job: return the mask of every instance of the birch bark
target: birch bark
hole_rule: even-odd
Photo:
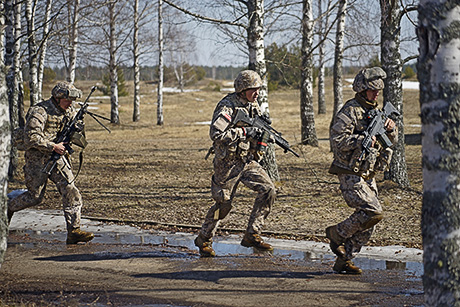
[[[316,132],[314,119],[313,96],[313,86],[312,82],[313,78],[312,49],[313,39],[313,19],[312,4],[311,0],[303,0],[302,29],[302,45],[301,49],[302,57],[300,99],[301,132],[301,142],[305,145],[318,146],[318,142]]]
[[[10,125],[9,104],[6,81],[6,69],[4,65],[3,51],[0,54],[0,267],[1,267],[7,247],[8,226],[7,217],[7,195],[8,173],[10,157],[10,148],[11,136]],[[0,2],[0,50],[5,50],[4,34],[5,28],[4,2]]]
[[[423,281],[426,306],[460,306],[460,149],[460,68],[459,64],[460,52],[460,5],[458,0],[421,0],[418,8],[419,20],[417,32],[420,46],[420,52],[417,65],[420,84],[420,98],[422,129],[422,150],[423,178],[422,231],[424,251],[424,270]]]
[[[139,14],[138,10],[139,4],[139,0],[134,0],[133,8],[134,14],[134,18],[133,41],[133,57],[134,79],[134,90],[133,113],[133,122],[136,122],[140,120],[140,78],[139,55],[139,44],[138,40],[139,28]]]
[[[398,1],[380,0],[381,14],[381,59],[382,67],[387,74],[383,91],[384,104],[390,103],[399,111],[400,115],[395,118],[395,122],[398,128],[398,141],[394,146],[394,150],[390,166],[389,171],[385,173],[385,179],[391,180],[403,187],[408,187],[409,185],[405,155],[404,127],[403,120],[403,101],[402,78],[402,61],[400,51],[400,33],[402,12]]]
[[[158,0],[158,32],[159,54],[158,73],[159,75],[157,104],[157,125],[163,125],[163,84],[164,78],[163,55],[164,50],[163,31],[163,14],[162,10],[163,6],[163,0]]]

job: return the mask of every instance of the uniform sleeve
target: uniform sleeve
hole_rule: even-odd
[[[335,122],[330,131],[330,139],[333,147],[341,151],[346,151],[344,152],[353,151],[361,147],[364,136],[354,133],[357,121],[354,115],[353,109],[351,106],[340,111],[336,117]]]
[[[393,146],[391,147],[395,147],[394,146],[398,141],[398,130],[397,125],[395,125],[394,130],[392,132],[388,133],[387,134],[387,135],[389,139],[392,142]]]
[[[210,129],[210,137],[212,141],[216,141],[225,144],[230,144],[235,142],[240,139],[246,139],[245,134],[243,128],[237,128],[232,126],[233,116],[234,111],[231,107],[218,105],[215,110],[213,118]]]
[[[44,131],[47,120],[47,115],[46,110],[40,107],[35,107],[37,108],[32,109],[27,119],[25,127],[25,135],[24,140],[27,148],[34,148],[39,150],[43,152],[52,152],[54,147],[55,143],[51,141],[46,139],[44,135]]]

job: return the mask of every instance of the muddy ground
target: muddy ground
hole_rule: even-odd
[[[140,122],[132,122],[132,97],[120,98],[120,125],[109,124],[110,134],[90,118],[86,119],[88,146],[84,152],[84,164],[76,183],[84,199],[83,216],[92,218],[136,225],[145,228],[197,233],[209,206],[213,204],[210,193],[210,178],[212,174],[212,159],[204,160],[211,143],[208,135],[210,118],[215,105],[226,93],[213,91],[209,81],[204,81],[198,87],[202,90],[182,93],[166,93],[164,97],[164,125],[158,127],[155,85],[147,84],[142,85],[141,118]],[[276,148],[276,155],[280,179],[277,183],[277,199],[266,225],[264,235],[286,238],[325,241],[324,228],[342,220],[352,212],[345,204],[340,194],[337,178],[326,173],[332,160],[327,139],[330,114],[316,116],[316,125],[319,147],[299,146],[300,133],[299,92],[294,90],[281,90],[270,94],[269,99],[273,127],[282,133],[302,158],[297,158]],[[384,181],[381,175],[377,177],[381,200],[385,211],[385,219],[378,225],[369,245],[399,245],[421,248],[420,220],[422,183],[421,164],[421,145],[406,145],[406,157],[411,189],[402,189],[392,182]],[[255,194],[241,185],[236,196],[233,210],[221,224],[220,234],[244,232]],[[409,90],[405,92],[404,116],[406,134],[416,134],[420,132],[418,92]],[[96,91],[92,100],[97,108],[93,111],[110,118],[110,100],[103,97]],[[37,208],[60,209],[59,194],[50,183],[45,203]],[[187,271],[203,265],[196,258],[177,265]],[[54,245],[45,255],[34,255],[42,257],[57,257],[66,247]],[[10,182],[9,190],[24,188],[21,172],[16,182]],[[87,95],[92,84],[76,82]],[[318,268],[306,269],[301,275],[318,274]],[[329,114],[332,109],[332,91],[327,96]],[[353,96],[351,89],[345,88],[344,95],[347,99]],[[260,265],[273,266],[272,260],[264,259]],[[78,274],[90,274],[92,269],[88,267]],[[78,166],[78,155],[74,154],[74,165]],[[213,260],[229,266],[225,259]],[[319,279],[330,277],[321,273]],[[255,261],[250,258],[242,261]]]

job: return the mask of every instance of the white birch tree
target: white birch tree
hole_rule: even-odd
[[[111,1],[107,4],[109,15],[109,71],[110,77],[111,99],[111,123],[118,124],[120,123],[119,114],[119,108],[118,85],[117,62],[116,59],[117,46],[116,25],[116,15],[115,8],[117,1]]]
[[[5,27],[4,0],[0,4],[0,49],[2,52],[0,52],[0,267],[1,267],[7,247],[8,226],[7,215],[7,195],[8,173],[10,157],[10,143],[11,133],[9,123],[9,105],[6,81],[6,69],[4,63],[4,56],[3,52],[5,48],[4,35]]]
[[[318,114],[326,114],[325,88],[325,46],[326,42],[325,37],[325,32],[324,32],[328,25],[327,20],[327,15],[323,16],[322,5],[323,7],[322,0],[318,0],[318,13],[319,19],[317,23],[318,25],[318,35],[319,41],[323,41],[321,42],[318,48],[318,84],[317,91],[318,99],[317,97],[318,103]]]
[[[10,126],[12,131],[19,126],[18,99],[18,90],[16,82],[17,80],[15,66],[15,12],[14,8],[15,4],[15,0],[9,0],[5,2],[4,11],[5,9],[5,65],[8,70],[6,77],[7,89],[10,114]],[[11,145],[10,161],[8,174],[11,181],[17,175],[18,159],[18,149]]]
[[[424,268],[423,282],[426,306],[460,306],[460,149],[460,68],[459,64],[460,52],[460,4],[458,0],[421,0],[418,9],[419,15],[418,36],[420,47],[420,52],[417,65],[420,84],[420,98],[422,129],[422,149],[423,179],[422,230],[424,254],[423,258]]]
[[[398,1],[392,2],[385,0],[380,0],[381,14],[381,58],[382,68],[386,71],[387,75],[383,92],[384,104],[389,103],[393,104],[401,114],[394,119],[398,128],[398,141],[394,146],[394,151],[389,171],[385,173],[385,179],[391,180],[403,187],[408,187],[409,185],[405,155],[404,127],[403,120],[403,103],[402,74],[403,64],[400,51],[400,39],[401,20],[404,14],[408,9],[402,10]]]
[[[138,37],[139,33],[139,0],[134,0],[133,5],[133,59],[134,81],[134,90],[133,113],[133,117],[132,119],[134,123],[140,120],[140,77],[139,54],[139,41]]]
[[[313,68],[312,59],[313,37],[313,13],[311,0],[303,0],[302,19],[302,42],[301,53],[302,58],[301,75],[300,98],[301,133],[301,143],[305,145],[318,146],[318,143],[314,119],[313,94]]]
[[[158,41],[159,49],[158,72],[159,78],[157,92],[157,125],[163,125],[163,93],[164,71],[164,64],[163,53],[164,49],[163,32],[163,0],[158,0]]]
[[[45,10],[44,15],[41,45],[39,52],[38,59],[37,77],[38,85],[38,100],[40,101],[42,100],[42,96],[43,76],[44,72],[48,38],[50,33],[50,27],[51,21],[50,19],[53,0],[46,0]]]
[[[334,61],[333,68],[333,91],[334,95],[333,114],[331,125],[332,125],[335,115],[340,110],[343,105],[343,68],[344,46],[344,40],[346,17],[347,4],[347,0],[339,0],[339,3],[337,15],[337,27],[335,41]]]
[[[25,17],[27,25],[28,48],[29,76],[30,102],[30,106],[34,105],[39,102],[38,72],[38,52],[39,52],[36,40],[35,21],[35,14],[36,8],[34,0],[25,0]]]
[[[78,41],[78,26],[79,18],[80,0],[75,0],[73,1],[68,1],[67,8],[68,6],[68,12],[67,16],[68,22],[68,43],[69,63],[67,67],[67,81],[73,83],[75,82],[76,66],[77,59]]]

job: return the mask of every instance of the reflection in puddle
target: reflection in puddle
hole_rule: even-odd
[[[173,233],[157,234],[147,234],[142,232],[137,234],[126,233],[98,232],[92,242],[102,244],[159,245],[163,244],[172,247],[185,247],[191,250],[197,250],[193,241],[195,236],[188,234]],[[422,262],[410,261],[383,260],[359,257],[354,259],[355,264],[365,270],[390,270],[403,271],[409,280],[419,280],[423,274],[423,266]],[[293,260],[301,260],[313,262],[334,262],[335,256],[326,252],[316,252],[300,250],[276,248],[275,244],[275,249],[271,254],[275,256]],[[240,246],[239,241],[216,238],[212,245],[218,256],[248,255],[261,254],[257,250]],[[46,240],[65,241],[66,235],[64,232],[53,232],[22,230],[11,230],[10,234],[25,236],[40,236],[40,239]],[[33,248],[37,244],[27,243],[19,243],[9,242],[9,248],[14,248],[14,246],[28,247]]]

